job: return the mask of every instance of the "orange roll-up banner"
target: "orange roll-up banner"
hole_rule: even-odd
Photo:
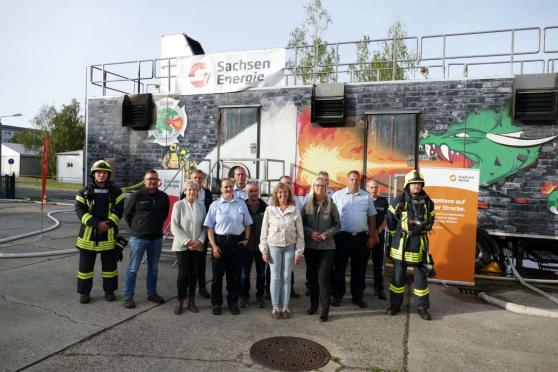
[[[479,169],[441,168],[421,168],[420,170],[425,179],[425,190],[435,204],[436,218],[433,230],[429,236],[430,244],[430,250],[435,262],[436,279],[449,282],[457,282],[463,284],[474,284],[478,198],[479,182]]]

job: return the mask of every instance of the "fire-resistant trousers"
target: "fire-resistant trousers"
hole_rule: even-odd
[[[79,270],[77,274],[77,292],[81,294],[89,294],[92,288],[94,273],[94,268],[96,257],[98,252],[84,250],[80,250],[79,263]],[[118,281],[117,258],[116,249],[99,252],[101,256],[102,268],[103,288],[105,292],[112,293],[118,288]]]
[[[389,288],[390,296],[390,303],[392,307],[400,308],[402,304],[405,290],[405,278],[407,267],[408,265],[399,260],[393,260],[393,273]],[[414,266],[413,292],[416,304],[418,309],[429,309],[429,290],[427,284],[427,280],[426,269],[421,265],[419,266]]]

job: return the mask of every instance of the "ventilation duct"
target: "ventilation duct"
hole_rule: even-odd
[[[558,101],[557,97],[558,85],[558,74],[528,74],[515,76],[513,94],[513,118],[522,121],[554,121],[558,120]]]

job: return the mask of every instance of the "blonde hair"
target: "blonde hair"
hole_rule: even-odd
[[[322,211],[325,214],[330,214],[332,207],[332,201],[327,192],[327,183],[322,177],[318,177],[313,180],[308,200],[304,208],[306,213],[310,215],[315,213],[314,208],[314,202],[318,203],[318,211]],[[324,186],[325,198],[323,201],[319,202],[316,199],[314,191],[314,185],[316,185],[318,181],[322,182]]]
[[[191,180],[186,180],[184,184],[183,189],[184,193],[188,188],[194,189],[197,191],[199,191],[199,185],[195,182]]]
[[[278,201],[277,193],[281,190],[287,190],[288,194],[288,205],[293,205],[295,204],[292,191],[291,189],[287,184],[279,182],[275,187],[273,190],[271,197],[271,204],[275,206],[279,206],[279,199]]]

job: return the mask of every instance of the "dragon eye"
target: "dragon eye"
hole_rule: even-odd
[[[467,133],[463,132],[459,132],[461,133],[457,133],[453,136],[456,137],[462,138],[466,138],[470,137]]]

